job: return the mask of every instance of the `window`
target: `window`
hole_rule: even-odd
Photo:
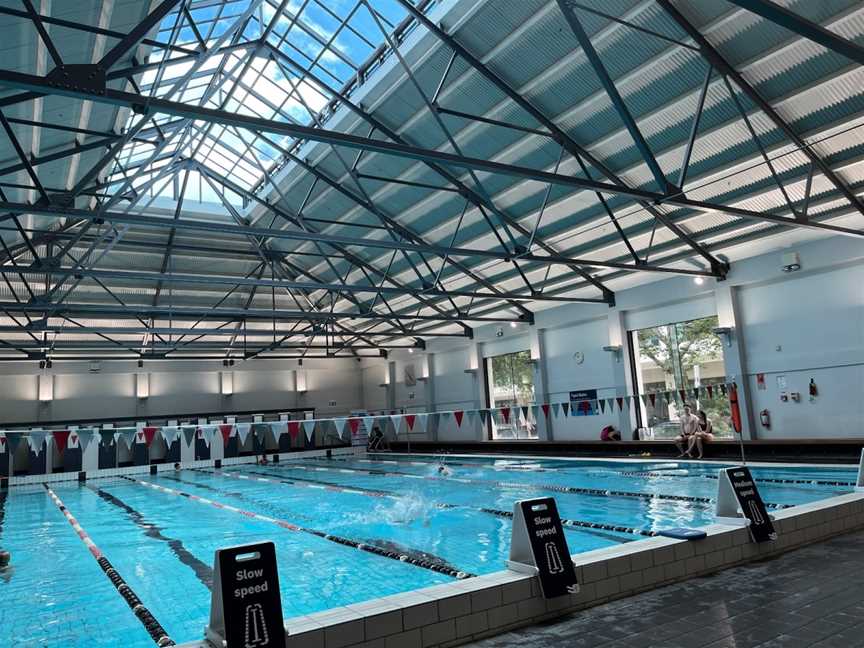
[[[679,415],[683,407],[677,390],[685,389],[687,401],[695,411],[704,410],[713,425],[715,436],[732,436],[729,403],[727,397],[717,388],[709,396],[707,386],[725,383],[725,367],[721,340],[711,330],[718,326],[717,316],[637,330],[630,332],[634,376],[640,395],[670,391],[673,395],[667,400],[658,396],[653,404],[639,400],[637,426],[653,428],[655,438],[670,438],[677,435]],[[694,397],[692,390],[701,386],[698,397]]]
[[[537,438],[536,425],[523,420],[519,407],[534,404],[534,370],[528,350],[487,358],[486,365],[487,387],[489,406],[493,408],[511,407],[511,411],[508,424],[496,419],[495,415],[490,416],[492,439],[504,439]]]

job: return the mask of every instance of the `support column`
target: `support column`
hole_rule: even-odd
[[[747,439],[757,439],[757,428],[754,423],[754,418],[750,401],[750,385],[747,377],[746,356],[743,339],[740,330],[740,322],[737,289],[731,285],[717,285],[715,293],[719,327],[730,327],[730,332],[723,340],[724,363],[727,377],[738,384],[738,396],[742,422],[742,438]]]
[[[616,387],[616,396],[632,395],[634,399],[633,408],[641,407],[641,400],[638,394],[639,390],[633,379],[630,369],[632,365],[632,351],[628,342],[624,316],[624,312],[616,308],[610,310],[607,317],[609,337],[609,346],[616,346],[621,348],[619,353],[608,353],[612,369],[613,383]],[[622,439],[630,439],[632,432],[635,427],[635,417],[629,408],[619,413],[618,427],[621,432]]]
[[[473,376],[472,398],[473,402],[473,409],[479,409],[485,407],[483,364],[483,343],[472,342],[468,349],[468,366],[465,371]],[[487,429],[480,421],[479,415],[478,420],[475,440],[482,441],[487,441]]]
[[[424,383],[426,406],[427,412],[437,411],[437,405],[435,392],[434,369],[434,353],[427,353],[421,359],[421,365],[420,378]],[[438,425],[432,426],[431,421],[427,421],[427,436],[430,441],[438,441]]]
[[[535,403],[549,403],[548,381],[545,358],[545,330],[534,326],[529,329],[530,352],[533,365],[533,374],[535,397]],[[554,437],[552,417],[547,418],[541,415],[537,419],[537,432],[539,441],[551,441]]]

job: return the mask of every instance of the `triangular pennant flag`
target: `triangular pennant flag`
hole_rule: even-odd
[[[455,411],[454,413],[454,417],[456,421],[457,425],[457,427],[461,428],[463,419],[464,413],[463,411]]]
[[[72,428],[68,437],[66,448],[69,449],[80,449],[80,435],[78,429]]]
[[[0,454],[5,453],[6,451],[6,446],[7,442],[5,433],[1,432],[0,433]]]
[[[62,431],[55,431],[52,433],[59,455],[62,455],[67,446],[70,434],[68,430]],[[77,434],[76,437],[77,440]]]
[[[256,434],[262,442],[266,440],[268,432],[272,434],[274,438],[278,441],[282,434],[288,433],[288,421],[275,421],[269,423],[269,425],[260,427],[256,430]]]
[[[313,419],[309,419],[302,421],[302,426],[307,439],[307,441],[311,442],[314,435],[315,427],[317,421]]]
[[[599,399],[599,405],[601,412],[601,413],[605,413],[605,402],[603,399]]]
[[[625,396],[625,402],[627,406],[628,410],[629,410],[631,403],[631,401],[636,397],[631,396],[627,395],[629,396]]]
[[[193,443],[196,433],[196,428],[189,426],[187,426],[182,428],[185,443],[186,447],[192,447]]]
[[[116,439],[114,431],[101,430],[100,433],[100,446],[107,447],[116,443]]]
[[[142,434],[143,432],[145,442],[148,448],[150,447],[152,443],[156,433],[159,429],[156,427],[149,426],[142,428]]]
[[[692,390],[693,397],[698,400],[700,391],[699,387],[694,387]]]
[[[361,422],[359,418],[350,418],[348,422],[350,427],[351,433],[353,435],[357,435],[358,433],[360,422]]]
[[[403,417],[402,415],[390,415],[390,421],[392,422],[394,430],[394,435],[398,436]]]
[[[521,409],[522,415],[524,420],[527,422],[529,419],[528,412],[529,414],[529,407],[527,406],[522,406]]]
[[[727,385],[724,383],[720,383],[719,386],[721,393],[723,396],[727,395],[728,389],[727,390]]]
[[[560,412],[560,407],[561,407],[559,403],[553,403],[552,405],[553,413],[556,418],[559,416]]]
[[[236,436],[237,434],[239,447],[245,445],[246,440],[250,433],[252,427],[252,423],[239,423],[235,424]]]
[[[198,427],[198,438],[203,440],[208,447],[212,446],[212,441],[215,435],[217,429],[217,425],[205,425]]]
[[[686,402],[687,398],[686,397],[686,391],[683,389],[679,389],[677,393],[682,403]]]
[[[166,426],[161,428],[160,432],[168,447],[170,447],[179,435],[180,431],[177,426]]]
[[[535,404],[530,407],[532,417],[536,422],[539,418],[540,406]]]
[[[547,403],[543,403],[541,406],[542,410],[544,414],[544,417],[548,419],[550,414],[550,405]]]
[[[708,386],[707,384],[707,389],[708,397],[709,399],[713,399],[713,387],[710,383]]]
[[[223,447],[226,447],[229,439],[234,428],[234,424],[220,424],[219,428],[223,442]]]
[[[406,423],[409,431],[413,431],[414,426],[416,418],[416,415],[410,414],[404,417]]]
[[[28,435],[28,441],[31,451],[38,455],[41,453],[45,439],[47,438],[48,432],[39,430],[35,431],[31,430]]]
[[[130,450],[132,449],[132,446],[135,439],[136,431],[135,427],[129,429],[125,429],[117,433],[117,439],[125,444],[126,448]]]
[[[9,452],[13,455],[20,444],[24,439],[25,435],[17,433],[13,433],[6,436],[7,444],[9,448]]]
[[[616,397],[616,399],[619,409],[619,411],[623,411],[623,407],[624,399],[623,397]]]
[[[429,415],[425,413],[417,414],[418,429],[422,432],[427,430],[427,420]]]
[[[479,415],[481,420],[481,425],[486,426],[487,424],[487,418],[489,413],[489,409],[481,409],[477,411]]]
[[[95,437],[95,431],[92,429],[86,429],[84,430],[78,430],[77,434],[79,438],[79,442],[82,453],[87,451],[89,446]]]
[[[287,431],[291,439],[294,440],[296,439],[299,433],[300,429],[300,421],[289,421],[287,427]]]
[[[561,407],[565,417],[569,416],[570,404],[565,402],[561,404]]]
[[[373,429],[375,424],[375,420],[376,420],[374,416],[369,416],[367,417],[363,417],[363,422],[367,434],[371,433],[372,429]]]
[[[503,420],[505,424],[509,424],[510,414],[510,407],[504,407],[500,408],[500,413]]]
[[[451,411],[442,411],[444,412],[435,413],[439,418],[439,423],[443,423],[447,418],[453,414],[453,412]]]
[[[347,418],[338,418],[336,419],[332,419],[333,424],[334,424],[337,436],[343,438],[347,429]]]

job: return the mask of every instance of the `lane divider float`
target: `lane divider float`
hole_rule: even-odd
[[[131,588],[120,575],[83,528],[66,507],[54,491],[45,484],[43,484],[50,497],[88,549],[112,584],[145,628],[159,648],[176,645],[152,614],[143,604]]]
[[[164,493],[182,497],[220,509],[233,512],[249,518],[273,524],[287,530],[306,533],[339,544],[351,547],[377,555],[413,565],[450,576],[459,579],[474,577],[472,573],[459,570],[414,556],[403,554],[371,544],[365,543],[323,532],[319,530],[300,526],[287,521],[263,515],[182,491],[166,487],[152,482],[138,480],[128,476],[122,475],[123,479]]]
[[[654,537],[658,535],[655,531],[597,522],[592,522],[569,519],[561,519],[562,525],[566,527],[611,531],[649,537]],[[303,480],[293,476],[291,480],[263,477],[257,477],[257,475],[266,475],[270,473],[252,472],[256,477],[252,478],[248,476],[222,470],[209,471],[198,469],[202,472],[208,472],[237,479],[296,486],[309,486],[298,482]],[[369,489],[358,487],[345,487],[325,482],[318,482],[329,486],[327,490],[367,495],[374,497],[384,497],[394,499],[399,499],[403,497],[397,493],[375,489]],[[513,512],[485,507],[476,507],[446,503],[435,503],[436,508],[445,510],[462,509],[476,511],[493,515],[500,518],[513,518]]]

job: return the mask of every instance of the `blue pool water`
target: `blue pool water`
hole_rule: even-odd
[[[375,457],[325,460],[307,459],[266,466],[240,466],[223,470],[185,470],[153,476],[57,484],[52,490],[176,643],[200,639],[208,617],[214,551],[219,547],[269,539],[276,543],[285,618],[454,580],[455,573],[482,574],[503,569],[509,546],[511,521],[502,512],[512,511],[514,500],[554,495],[563,519],[602,524],[605,528],[566,528],[568,544],[574,553],[639,540],[643,534],[669,527],[705,525],[712,521],[716,481],[718,465],[661,461],[619,462],[525,459],[447,458],[448,475],[439,474],[439,462],[433,457]],[[27,486],[0,493],[0,546],[12,552],[12,567],[0,572],[0,646],[136,648],[155,645],[43,487]],[[817,467],[753,467],[764,501],[786,507],[851,491],[855,470]],[[320,537],[318,532],[415,558],[423,567]],[[165,490],[194,495],[303,528],[293,530]]]

